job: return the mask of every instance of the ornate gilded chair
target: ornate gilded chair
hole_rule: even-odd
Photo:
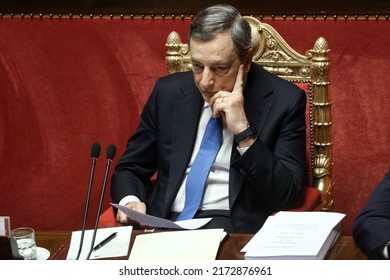
[[[252,45],[254,49],[253,61],[273,73],[296,84],[307,92],[307,136],[308,140],[307,155],[309,170],[308,178],[311,183],[305,190],[301,206],[294,210],[300,211],[315,210],[322,210],[327,211],[332,210],[334,203],[333,197],[332,164],[331,104],[329,88],[329,70],[330,64],[328,44],[322,36],[315,41],[313,49],[308,50],[303,56],[291,48],[273,27],[247,15],[245,19],[250,23],[252,30]],[[166,45],[167,49],[166,64],[170,73],[191,70],[191,59],[188,44],[182,43],[179,34],[173,31],[169,34]]]
[[[322,36],[315,41],[313,49],[308,50],[303,56],[291,48],[273,27],[254,18],[246,15],[245,19],[250,23],[252,30],[252,43],[254,50],[253,61],[273,73],[296,84],[307,93],[307,144],[307,158],[309,169],[308,176],[310,184],[304,191],[301,204],[290,211],[328,211],[332,210],[334,203],[333,197],[332,164],[331,104],[329,88],[329,78],[328,74],[330,65],[328,43]],[[168,36],[166,45],[167,49],[166,62],[169,73],[191,70],[191,59],[188,44],[182,43],[179,34],[173,30]],[[99,227],[115,226],[116,222],[113,218],[113,211],[111,207],[100,216]]]

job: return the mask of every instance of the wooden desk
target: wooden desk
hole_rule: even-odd
[[[47,231],[49,230],[35,230],[35,234],[37,246],[45,248],[50,251],[50,259],[62,259],[66,259],[66,253],[64,257],[62,256],[58,258],[57,255],[58,254],[68,250],[70,242],[72,231],[67,230],[59,231],[61,230],[52,231],[54,230]]]
[[[43,247],[49,250],[51,254],[50,259],[65,260],[69,246],[71,234],[71,231],[51,231],[37,230],[36,233],[37,246]],[[327,255],[326,259],[333,260],[366,260],[367,258],[366,254],[359,249],[355,244],[351,236],[341,236]],[[244,255],[240,251],[249,241],[253,235],[249,234],[229,234],[226,239],[222,243],[217,256],[217,260],[244,260]],[[133,244],[135,236],[143,232],[134,230],[132,236],[130,246]],[[126,257],[120,259],[128,259]]]

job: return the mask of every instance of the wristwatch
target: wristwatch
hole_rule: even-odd
[[[254,135],[258,134],[257,133],[256,129],[254,125],[249,123],[246,129],[243,131],[239,133],[234,135],[234,141],[237,143],[239,143],[248,137]]]

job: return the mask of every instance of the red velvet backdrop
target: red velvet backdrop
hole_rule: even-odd
[[[117,145],[117,155],[112,168],[124,150],[126,142],[137,126],[140,111],[157,77],[167,74],[165,63],[165,40],[170,31],[176,30],[185,41],[190,19],[128,19],[88,18],[58,19],[0,18],[0,215],[11,215],[11,227],[31,226],[37,229],[77,229],[81,227],[91,161],[90,150],[92,142],[99,141],[102,145],[102,152],[97,164],[89,220],[89,227],[93,226],[106,164],[105,154],[107,146],[112,143]],[[344,224],[344,234],[351,234],[352,221],[386,171],[390,161],[390,121],[387,115],[390,110],[390,102],[387,97],[390,81],[388,77],[390,54],[388,50],[390,26],[388,20],[281,20],[263,20],[274,26],[291,46],[302,53],[311,48],[319,36],[326,38],[331,49],[331,85],[333,124],[334,184],[335,210],[347,214]],[[103,209],[109,207],[109,187],[108,183]]]

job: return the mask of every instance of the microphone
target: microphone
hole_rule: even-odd
[[[76,259],[77,260],[79,259],[82,249],[84,238],[86,224],[88,213],[90,198],[94,174],[95,167],[98,156],[99,157],[101,148],[99,143],[96,142],[92,144],[91,150],[91,154],[92,162],[90,175],[89,180],[88,188],[84,213],[81,235],[78,253]]]
[[[115,156],[116,152],[116,146],[112,144],[108,146],[106,154],[107,162],[103,184],[98,208],[93,235],[90,250],[86,259],[88,260],[90,257],[92,253],[94,246],[99,220],[100,215],[104,197],[106,187],[109,171],[111,164],[112,161]]]

